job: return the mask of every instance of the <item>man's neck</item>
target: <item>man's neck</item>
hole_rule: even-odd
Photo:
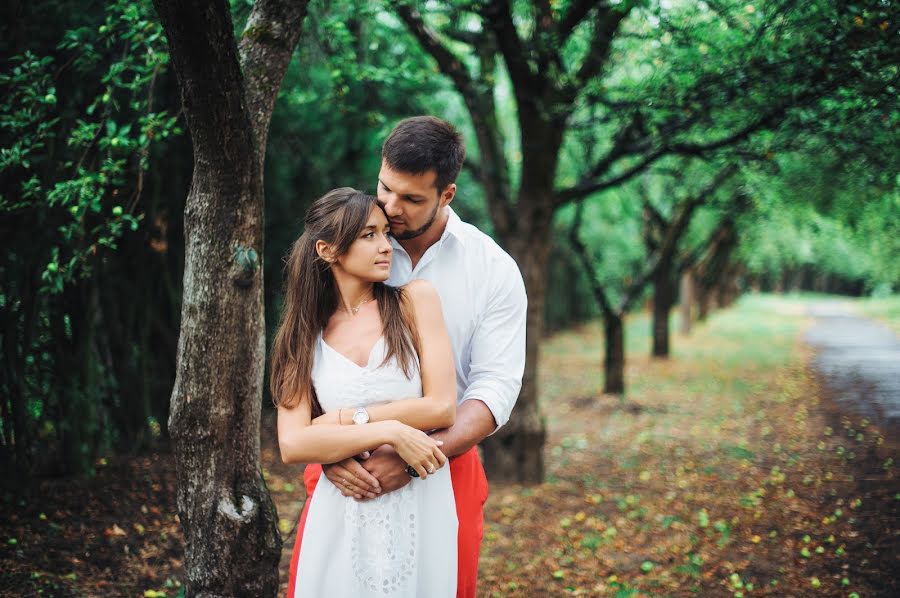
[[[410,257],[412,270],[414,269],[427,250],[433,245],[439,241],[445,230],[449,220],[450,211],[449,206],[441,209],[431,227],[423,233],[415,238],[397,241]]]

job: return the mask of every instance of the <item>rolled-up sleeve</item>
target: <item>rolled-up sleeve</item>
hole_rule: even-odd
[[[490,266],[486,279],[491,286],[485,310],[472,338],[468,384],[462,400],[477,399],[485,403],[493,415],[498,429],[508,421],[520,391],[525,364],[527,299],[522,277],[514,260],[507,255]]]

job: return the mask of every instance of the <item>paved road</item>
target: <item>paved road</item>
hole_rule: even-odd
[[[900,429],[900,342],[891,330],[876,322],[853,315],[846,308],[835,302],[818,302],[810,305],[808,312],[817,319],[806,335],[806,341],[817,349],[817,355],[813,363],[837,404],[869,417],[888,428]]]

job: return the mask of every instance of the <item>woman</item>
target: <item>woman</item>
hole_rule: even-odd
[[[313,203],[306,216],[304,233],[294,244],[287,261],[287,287],[283,315],[272,350],[271,389],[278,408],[278,439],[284,463],[332,463],[389,443],[408,464],[410,475],[420,478],[401,489],[365,502],[347,498],[323,476],[313,496],[302,541],[296,580],[296,596],[304,598],[356,596],[455,596],[457,520],[446,456],[424,431],[451,426],[455,418],[456,392],[452,350],[436,291],[425,281],[416,281],[400,289],[383,284],[390,272],[391,250],[388,219],[374,198],[350,188],[335,189]]]

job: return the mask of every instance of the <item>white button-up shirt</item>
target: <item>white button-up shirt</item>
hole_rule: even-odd
[[[400,286],[412,280],[425,279],[435,287],[441,299],[444,317],[454,351],[458,404],[470,399],[482,400],[491,411],[498,427],[508,421],[521,387],[525,361],[526,315],[527,301],[523,279],[515,262],[495,241],[472,225],[465,223],[448,207],[449,219],[441,238],[427,250],[413,269],[410,257],[396,239],[392,239],[393,251],[392,271],[387,284]]]

